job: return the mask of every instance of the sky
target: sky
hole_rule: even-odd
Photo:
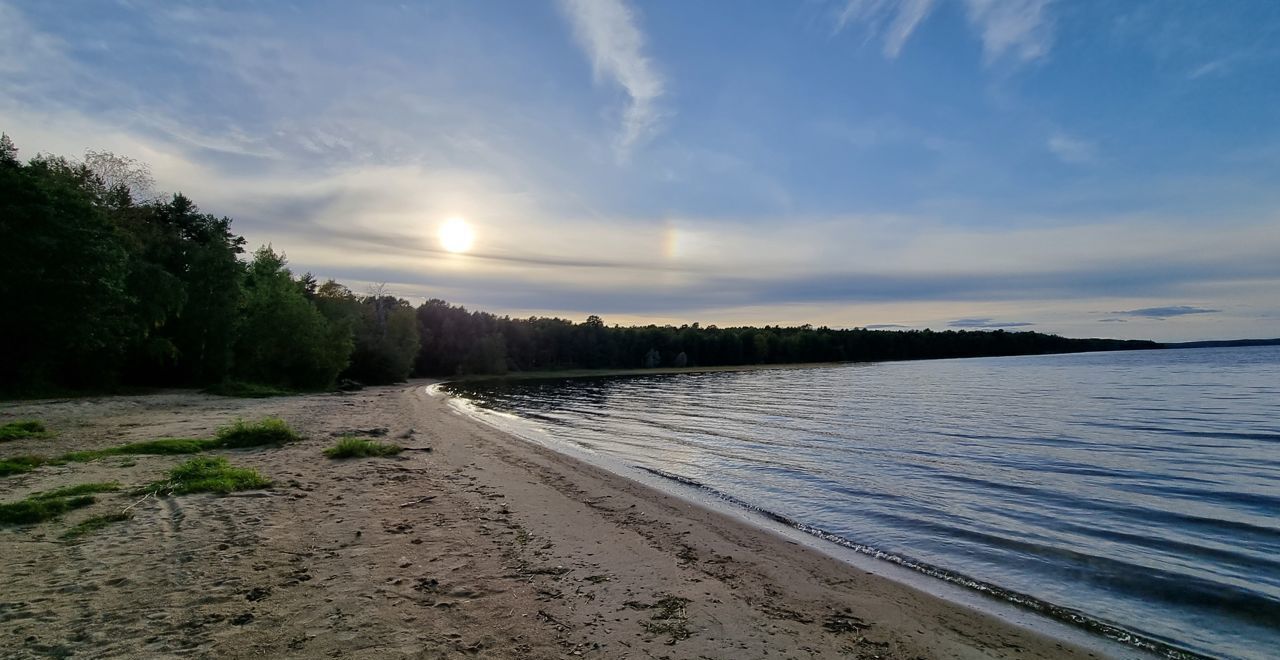
[[[0,126],[26,155],[107,150],[149,163],[159,192],[187,194],[206,212],[230,217],[252,247],[268,243],[287,254],[292,267],[363,290],[377,283],[414,302],[434,297],[505,315],[602,316],[607,323],[798,324],[895,328],[998,328],[1165,341],[1280,336],[1280,1],[816,0],[777,2],[592,0],[223,2],[160,0],[0,0]],[[459,217],[475,234],[466,253],[446,251],[439,228]]]

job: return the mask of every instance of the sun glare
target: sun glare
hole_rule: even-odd
[[[470,224],[461,218],[451,218],[440,227],[438,236],[442,247],[447,251],[453,253],[462,253],[468,251],[472,246],[476,235]]]

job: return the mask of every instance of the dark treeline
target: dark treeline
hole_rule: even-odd
[[[608,327],[595,315],[580,323],[554,318],[511,319],[430,300],[417,308],[379,289],[360,295],[338,283],[292,273],[284,256],[267,245],[246,256],[243,238],[231,232],[231,219],[201,213],[191,200],[179,194],[163,199],[149,197],[151,181],[146,165],[109,153],[89,152],[82,161],[40,154],[24,163],[6,135],[0,141],[0,306],[7,315],[0,327],[0,390],[12,393],[134,385],[203,386],[249,383],[299,390],[326,389],[342,378],[367,384],[395,382],[416,375],[494,374],[548,369],[639,368],[1014,355],[1157,347],[1156,343],[1067,338],[1031,332],[841,330],[809,327],[724,328],[692,326]]]
[[[408,302],[376,292],[358,296],[336,282],[318,283],[310,275],[294,276],[282,255],[265,246],[246,258],[243,238],[232,233],[230,219],[201,213],[191,200],[179,194],[164,200],[146,198],[152,181],[145,165],[109,153],[89,152],[83,162],[44,154],[22,163],[10,138],[0,138],[0,296],[5,315],[0,330],[0,391],[24,393],[131,385],[202,386],[248,383],[303,390],[330,388],[341,377],[375,384],[408,378],[419,348],[413,307]]]
[[[416,310],[422,346],[416,362],[416,372],[422,375],[451,375],[461,373],[501,374],[511,371],[612,368],[616,369],[819,362],[905,360],[1158,348],[1154,342],[1101,339],[1074,339],[1034,332],[976,331],[897,331],[774,326],[721,328],[696,324],[681,326],[610,327],[593,315],[583,323],[551,318],[514,319],[464,309],[439,300],[430,300]]]

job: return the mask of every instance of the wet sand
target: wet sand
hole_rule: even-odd
[[[238,418],[281,417],[308,439],[284,447],[216,452],[275,480],[272,488],[227,496],[195,495],[141,501],[133,517],[71,543],[58,537],[78,520],[132,506],[138,497],[107,493],[92,507],[37,526],[0,528],[0,658],[74,657],[777,658],[1090,658],[1097,654],[874,575],[768,531],[498,431],[460,413],[420,382],[352,393],[249,400],[176,392],[137,396],[0,404],[0,422],[22,417],[43,419],[58,436],[0,444],[0,457],[31,453],[50,455],[163,437],[210,437],[218,426]],[[186,457],[128,456],[40,469],[0,479],[0,499],[7,502],[62,486],[102,480],[138,486],[155,480]],[[336,435],[385,428],[385,440],[433,451],[407,451],[398,457],[331,461],[320,454]]]

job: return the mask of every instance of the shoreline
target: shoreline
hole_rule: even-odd
[[[8,586],[0,607],[0,634],[17,642],[3,657],[43,657],[55,652],[110,657],[316,657],[620,657],[943,657],[1048,658],[1129,655],[1131,650],[1066,642],[855,567],[791,539],[501,431],[454,409],[448,397],[427,395],[428,380],[348,394],[317,394],[275,399],[230,399],[184,392],[75,401],[19,402],[0,405],[0,416],[46,419],[57,438],[0,444],[0,456],[34,453],[43,446],[80,450],[160,437],[201,437],[237,417],[281,416],[308,439],[278,448],[215,452],[274,479],[270,489],[224,497],[197,495],[148,501],[135,508],[135,517],[71,544],[55,540],[76,518],[24,528],[0,528],[0,548],[9,560],[1,571]],[[34,492],[86,481],[147,482],[184,457],[141,456],[46,468],[0,479],[0,497],[9,502]],[[393,459],[329,461],[319,454],[338,434],[375,430],[393,441],[434,449]],[[108,498],[99,508],[131,503]]]
[[[722,516],[741,521],[762,531],[799,543],[816,552],[957,605],[1014,621],[1020,627],[1104,653],[1134,653],[1146,657],[1163,657],[1186,660],[1205,657],[1076,611],[949,569],[879,550],[739,499],[692,480],[652,468],[628,465],[559,440],[543,441],[502,423],[501,419],[515,415],[486,407],[444,388],[453,381],[445,381],[428,386],[428,391],[451,399],[480,422],[528,442],[604,470],[620,478],[632,481],[663,495],[673,495]]]

